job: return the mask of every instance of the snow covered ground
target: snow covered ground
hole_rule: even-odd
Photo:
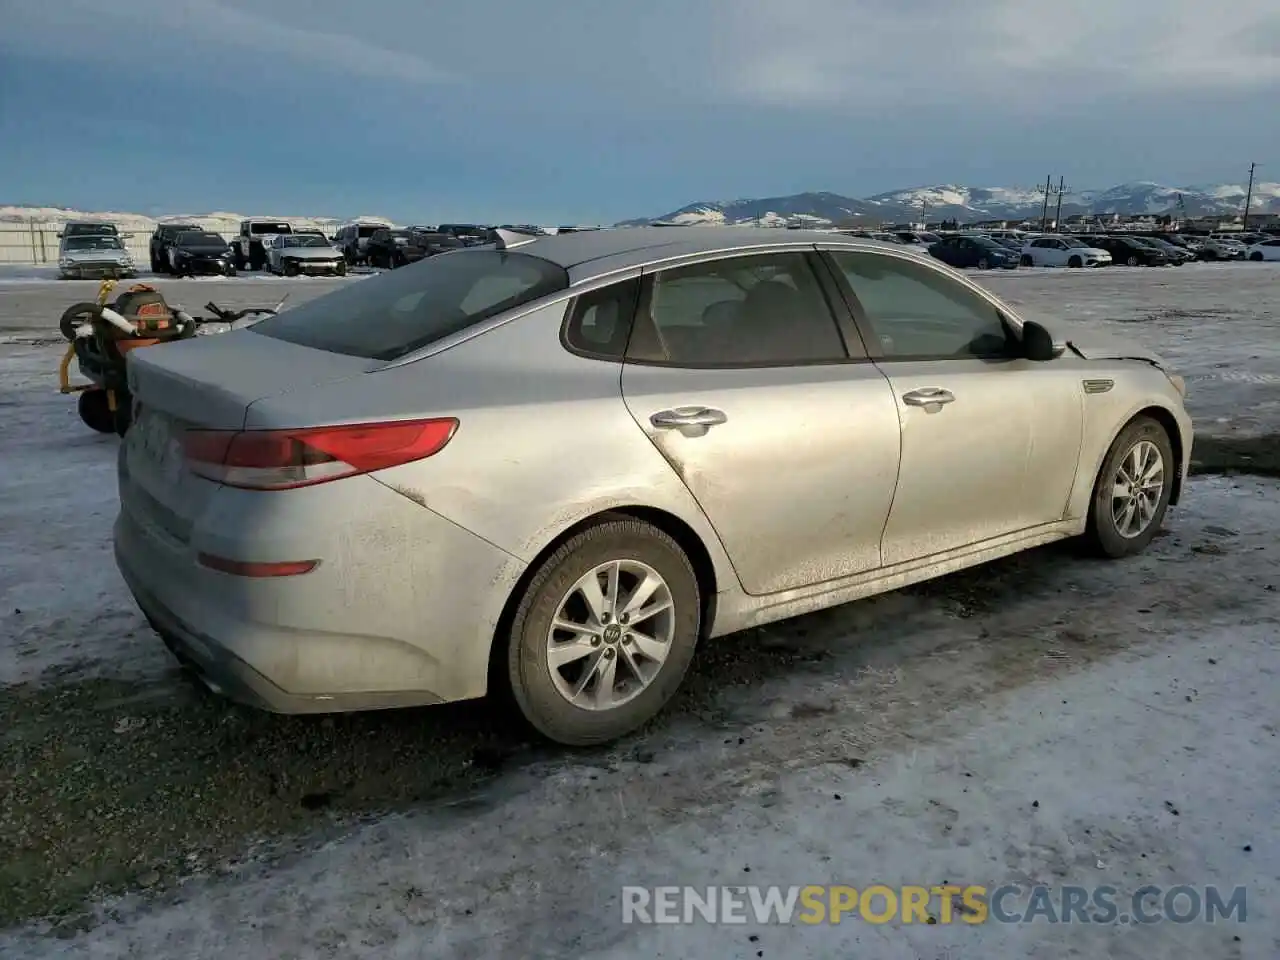
[[[1274,957],[1280,954],[1277,735],[1280,730],[1280,482],[1250,472],[1280,473],[1280,267],[1239,263],[1162,270],[1030,271],[979,278],[1029,313],[1052,311],[1138,338],[1176,361],[1190,381],[1201,471],[1237,473],[1196,477],[1148,554],[1120,564],[1083,560],[1065,546],[1040,550],[941,581],[708,644],[673,710],[643,733],[605,751],[564,752],[531,741],[484,704],[330,719],[273,717],[228,705],[185,683],[132,607],[110,559],[115,439],[88,434],[54,384],[56,315],[81,294],[58,282],[0,284],[0,406],[0,904],[0,955],[7,957],[496,957],[703,958]],[[1247,887],[1247,920],[1152,925],[982,924],[631,926],[620,919],[624,884],[943,884],[1112,884],[1126,896],[1146,884]],[[217,285],[229,306],[316,295],[339,281],[284,281]],[[205,282],[160,281],[189,307],[208,300]]]

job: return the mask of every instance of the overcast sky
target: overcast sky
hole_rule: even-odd
[[[826,190],[857,196],[928,184],[1031,186],[1050,173],[1083,190],[1139,179],[1179,185],[1244,181],[1251,160],[1267,180],[1280,179],[1280,0],[505,0],[0,0],[0,202],[156,212],[228,210],[292,215],[377,213],[404,220],[599,222],[663,213],[691,201]]]

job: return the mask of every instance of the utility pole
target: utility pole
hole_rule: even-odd
[[[1045,185],[1043,189],[1043,195],[1042,214],[1040,226],[1041,233],[1047,232],[1047,211],[1048,201],[1051,190],[1051,175],[1047,175]]]
[[[1250,210],[1252,189],[1257,163],[1251,163],[1249,174],[1249,179],[1242,221],[1242,230],[1247,232],[1248,226],[1248,219]]]
[[[1057,192],[1057,198],[1054,225],[1055,223],[1055,232],[1062,233],[1061,224],[1061,213],[1062,199],[1065,188],[1065,178],[1060,176],[1060,181]]]
[[[929,205],[927,197],[921,199],[921,219],[920,230],[928,230],[927,217],[927,212]]]

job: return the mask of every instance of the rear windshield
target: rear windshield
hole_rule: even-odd
[[[369,238],[378,231],[386,228],[385,226],[375,225],[362,225],[358,227],[358,237],[363,238]]]
[[[460,250],[428,258],[420,263],[353,283],[249,327],[254,332],[299,345],[347,355],[386,361],[393,360],[488,318],[569,287],[566,270],[545,259],[515,252],[471,249]]]

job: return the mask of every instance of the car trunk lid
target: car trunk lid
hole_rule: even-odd
[[[188,428],[242,430],[249,406],[260,399],[359,375],[379,365],[376,361],[335,354],[251,334],[247,330],[212,335],[128,353],[128,383],[134,399],[134,421],[123,441],[119,464],[121,507],[156,535],[183,546],[189,541],[191,526],[220,484],[195,475],[186,466],[182,439]]]

